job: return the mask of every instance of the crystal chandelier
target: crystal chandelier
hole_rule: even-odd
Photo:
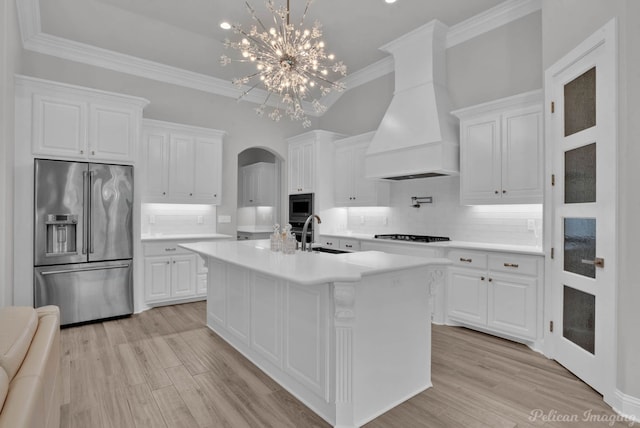
[[[266,6],[273,16],[273,26],[267,28],[256,15],[255,11],[249,4],[245,3],[252,18],[255,22],[248,31],[242,29],[239,24],[232,24],[233,31],[241,37],[239,41],[225,40],[225,47],[234,49],[240,52],[241,58],[233,60],[227,55],[221,56],[220,62],[224,67],[233,61],[255,63],[256,72],[243,77],[233,79],[233,84],[240,89],[247,85],[252,85],[237,98],[241,99],[261,83],[268,93],[263,103],[255,109],[259,116],[264,116],[270,96],[274,94],[278,97],[276,105],[267,116],[276,122],[282,117],[281,109],[292,120],[302,121],[303,128],[311,127],[311,123],[303,108],[302,101],[310,99],[315,112],[323,113],[327,108],[318,100],[333,90],[341,91],[345,89],[344,84],[334,79],[330,75],[346,76],[346,67],[342,61],[335,62],[334,54],[325,54],[325,44],[321,39],[322,35],[321,24],[316,21],[311,29],[304,28],[304,21],[312,0],[308,0],[300,22],[297,26],[290,23],[289,17],[290,13],[289,0],[286,7],[276,7],[273,0],[266,0]]]

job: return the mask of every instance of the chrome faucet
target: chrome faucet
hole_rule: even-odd
[[[321,220],[319,216],[314,214],[310,215],[309,215],[304,224],[301,237],[301,250],[303,251],[307,251],[311,252],[312,250],[312,243],[310,243],[308,249],[307,248],[307,230],[310,222],[312,222],[314,217],[316,218],[318,224],[321,224]]]

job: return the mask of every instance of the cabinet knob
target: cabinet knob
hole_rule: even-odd
[[[173,263],[174,264],[177,262],[174,260]]]
[[[80,154],[84,154],[84,151],[82,150],[80,150]]]
[[[494,191],[495,194],[499,194],[499,191],[497,190]]]
[[[483,277],[482,275],[480,279],[482,280],[480,281],[482,281],[486,280],[485,279],[484,275]]]
[[[505,194],[508,192],[506,190],[502,190],[502,193]]]
[[[91,155],[95,155],[95,151],[92,150],[91,153]]]
[[[215,197],[213,198],[217,198],[217,194],[212,195]]]
[[[167,261],[166,264],[170,264],[170,261]]]
[[[166,196],[166,192],[162,192],[163,197],[165,194]]]
[[[189,196],[193,196],[192,192],[191,194],[190,192]]]
[[[492,282],[492,278],[488,278],[488,281],[491,282]]]

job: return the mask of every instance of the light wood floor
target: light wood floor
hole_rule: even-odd
[[[62,427],[92,428],[97,427],[329,427],[326,423],[205,327],[205,302],[156,308],[129,318],[62,329],[62,378],[63,388]],[[591,423],[584,422],[585,412],[610,418],[614,415],[598,394],[557,364],[521,345],[461,328],[433,326],[432,376],[434,387],[400,405],[365,426],[370,427],[524,427],[533,426],[556,427],[621,427],[629,425],[621,421],[611,426],[608,420]],[[531,412],[538,408],[547,419],[530,420]],[[548,419],[577,418],[577,422],[555,422]]]

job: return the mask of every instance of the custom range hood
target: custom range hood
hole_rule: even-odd
[[[435,20],[385,45],[380,49],[392,54],[395,62],[395,88],[392,100],[367,151],[365,161],[365,174],[367,178],[379,178],[397,180],[459,174],[459,141],[458,120],[452,116],[446,83],[446,36],[448,27],[439,21]]]

